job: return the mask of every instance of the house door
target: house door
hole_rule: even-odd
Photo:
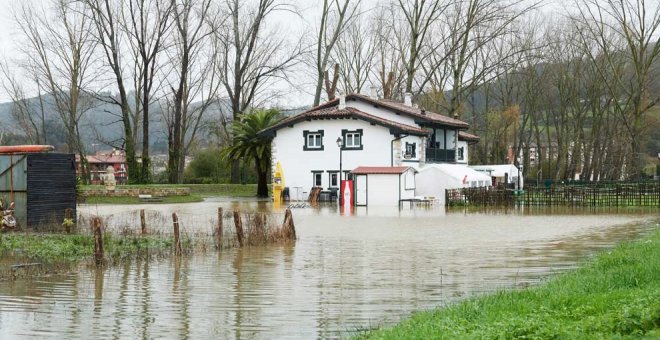
[[[367,175],[355,175],[355,188],[356,202],[356,206],[367,206]]]

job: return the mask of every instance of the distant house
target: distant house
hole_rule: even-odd
[[[391,100],[384,100],[360,94],[349,94],[287,118],[259,134],[272,137],[272,164],[280,163],[292,199],[305,199],[313,187],[321,187],[324,191],[336,192],[342,179],[354,178],[350,172],[359,167],[409,167],[417,171],[429,164],[450,163],[465,167],[468,162],[468,145],[477,141],[479,137],[466,133],[469,123],[412,106],[412,95],[406,95],[403,103]],[[393,187],[392,192],[398,192],[399,188]]]
[[[114,174],[117,184],[124,184],[128,183],[128,166],[126,160],[125,152],[118,150],[110,150],[108,151],[100,151],[93,155],[86,156],[86,159],[89,164],[90,172],[91,184],[103,184],[103,179],[107,173],[108,167],[111,166],[114,170]],[[76,155],[77,175],[80,176],[81,170],[80,157]]]

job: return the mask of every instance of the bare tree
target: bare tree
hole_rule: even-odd
[[[170,183],[179,183],[183,181],[184,160],[199,130],[202,125],[204,114],[212,104],[216,103],[220,82],[215,79],[216,75],[214,71],[216,59],[211,38],[214,22],[212,16],[218,17],[211,12],[212,0],[172,0],[172,12],[175,28],[172,40],[173,49],[167,53],[169,64],[174,67],[166,72],[177,75],[169,84],[173,94],[164,116],[168,127],[168,179]]]
[[[31,74],[48,93],[67,133],[68,151],[77,153],[81,159],[82,178],[87,182],[89,174],[85,148],[80,135],[79,123],[83,115],[96,104],[94,96],[90,94],[91,83],[96,75],[92,73],[94,60],[95,41],[91,35],[92,30],[91,21],[85,16],[80,14],[81,10],[77,4],[62,0],[53,0],[48,3],[53,6],[53,15],[28,3],[23,5],[16,16],[17,22],[27,42],[23,45],[23,52],[26,60],[24,66],[27,73]]]
[[[524,51],[527,45],[508,44],[506,39],[514,34],[513,25],[517,19],[537,6],[536,2],[522,7],[518,6],[519,1],[505,0],[469,0],[455,2],[448,12],[447,10],[449,26],[454,29],[449,30],[448,38],[445,43],[444,54],[439,57],[447,59],[449,76],[444,78],[451,87],[449,106],[447,110],[448,114],[455,117],[461,117],[465,99],[479,84],[493,80],[499,75],[498,71],[505,71],[511,67],[500,67],[512,58]],[[498,57],[492,59],[493,54]],[[435,86],[442,87],[439,83]]]
[[[267,30],[265,20],[275,11],[287,9],[289,7],[275,0],[259,0],[254,8],[239,0],[225,0],[226,9],[229,14],[229,20],[220,24],[215,29],[215,41],[218,51],[217,55],[216,70],[219,80],[227,93],[230,103],[232,119],[240,119],[245,110],[263,100],[267,100],[276,93],[267,89],[277,80],[287,78],[286,71],[297,62],[301,49],[300,44],[293,49],[288,49],[285,37],[277,32]],[[239,162],[232,162],[231,183],[239,183]]]
[[[333,57],[338,66],[337,69],[341,80],[340,85],[343,93],[357,93],[362,92],[369,80],[376,58],[377,48],[376,50],[377,41],[373,32],[369,32],[367,25],[359,20],[355,20],[346,28],[346,32],[339,38]]]
[[[439,22],[440,17],[447,9],[451,1],[422,0],[395,0],[391,6],[391,17],[390,21],[394,35],[392,48],[399,52],[405,71],[405,93],[420,93],[423,86],[418,86],[417,90],[413,88],[415,79],[421,64],[425,62],[437,49],[441,40],[437,30],[433,35],[434,28]],[[425,83],[429,75],[425,74],[421,83]]]
[[[164,42],[171,25],[171,13],[173,5],[172,0],[128,0],[127,12],[123,12],[125,29],[129,37],[129,43],[136,62],[135,80],[138,104],[142,114],[142,157],[140,180],[146,183],[151,182],[151,172],[149,152],[149,141],[150,105],[156,103],[155,93],[156,87],[154,87],[160,65],[158,57],[164,48]]]
[[[596,42],[595,47],[585,49],[589,58],[594,61],[601,58],[607,60],[604,64],[596,63],[602,81],[606,84],[609,95],[613,100],[612,107],[623,122],[630,141],[627,161],[629,169],[628,174],[632,177],[640,177],[642,165],[641,159],[640,140],[643,129],[643,119],[645,114],[660,101],[660,93],[651,93],[650,88],[651,83],[658,75],[657,63],[660,58],[660,45],[657,41],[660,30],[660,7],[657,2],[646,1],[614,0],[597,1],[593,0],[575,0],[578,7],[578,14],[573,18],[580,26],[581,40],[585,47],[590,47],[590,42]],[[621,61],[625,61],[625,67],[622,67]]]
[[[356,16],[358,5],[361,0],[353,0],[353,6],[351,6],[351,0],[322,0],[321,15],[319,22],[318,34],[315,41],[315,52],[314,57],[316,76],[316,89],[315,89],[313,106],[319,105],[323,88],[327,65],[331,57],[336,44],[339,38],[344,31],[346,27]]]
[[[132,109],[128,93],[129,89],[125,79],[126,75],[125,64],[129,58],[121,58],[126,51],[124,29],[127,25],[122,25],[123,2],[110,0],[84,0],[96,29],[96,38],[104,53],[105,63],[110,69],[114,78],[114,85],[118,92],[118,98],[112,96],[99,98],[110,102],[120,108],[119,118],[122,124],[123,138],[120,144],[108,143],[125,151],[128,169],[128,178],[130,183],[140,183],[141,173],[136,154],[136,146],[138,142],[137,127],[139,123],[139,115]]]
[[[45,117],[44,102],[40,85],[37,78],[34,82],[37,88],[38,93],[37,97],[39,106],[35,108],[27,96],[23,84],[14,73],[10,71],[7,63],[0,63],[0,71],[3,77],[2,86],[12,102],[11,115],[25,134],[29,142],[35,144],[41,143],[46,144],[47,142],[45,124]]]

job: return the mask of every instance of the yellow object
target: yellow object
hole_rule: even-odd
[[[282,201],[282,195],[285,185],[282,168],[280,162],[276,162],[275,172],[273,176],[273,201],[278,203]]]

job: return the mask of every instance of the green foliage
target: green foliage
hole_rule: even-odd
[[[271,139],[273,138],[257,134],[261,131],[277,123],[281,118],[281,113],[278,110],[272,109],[268,110],[258,110],[242,115],[240,121],[232,123],[233,144],[222,151],[225,159],[230,160],[241,160],[245,162],[255,161],[257,169],[267,172],[270,166],[271,146]]]
[[[359,335],[359,338],[387,339],[587,339],[657,337],[660,333],[660,230],[644,241],[624,244],[612,251],[602,253],[593,261],[574,271],[559,276],[540,286],[518,291],[507,291],[467,300],[448,308],[418,313],[390,329],[375,330]]]
[[[217,148],[210,148],[197,151],[194,155],[194,158],[185,170],[184,175],[184,183],[202,184],[225,183],[229,183],[231,174],[231,162],[227,162],[222,155],[222,150]],[[255,170],[245,164],[241,164],[241,183],[255,183],[257,176]]]
[[[282,117],[278,110],[270,109],[272,110],[259,110],[248,113],[242,115],[239,121],[235,121],[232,125],[233,144],[222,151],[223,158],[229,161],[240,160],[245,164],[254,163],[257,174],[257,196],[262,197],[268,197],[267,179],[271,164],[271,144],[272,136],[259,134],[259,132],[276,124]]]

